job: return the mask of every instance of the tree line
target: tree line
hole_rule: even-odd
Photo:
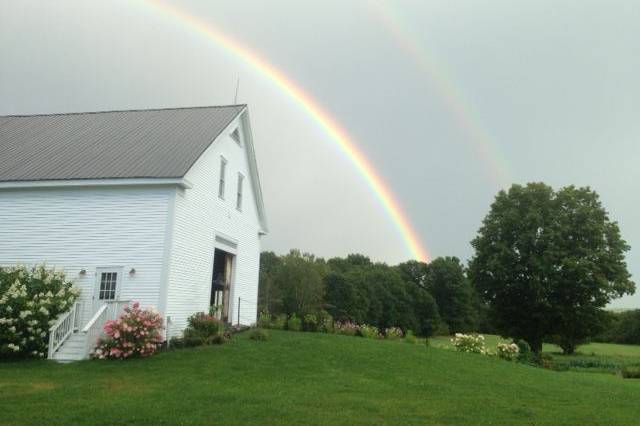
[[[409,330],[421,336],[475,331],[481,328],[481,303],[465,274],[463,264],[455,257],[439,258],[428,264],[416,261],[410,261],[393,266],[374,262],[364,255],[356,254],[326,260],[298,250],[291,250],[288,254],[279,256],[272,252],[263,252],[261,256],[261,268],[259,292],[259,310],[274,315],[282,314],[303,316],[326,310],[335,321],[374,325],[380,329],[399,327],[405,332]]]
[[[630,248],[620,235],[618,224],[610,219],[597,194],[589,188],[566,187],[557,191],[542,182],[514,186],[498,193],[472,243],[474,254],[466,267],[456,256],[439,257],[429,263],[409,261],[396,265],[374,262],[360,254],[324,259],[295,249],[284,256],[265,251],[261,256],[259,310],[273,314],[302,315],[325,310],[337,321],[349,321],[374,325],[381,329],[397,327],[425,336],[463,332],[494,332],[506,337],[525,340],[534,352],[540,352],[543,341],[558,343],[565,353],[572,353],[578,345],[598,336],[602,337],[606,328],[629,319],[610,316],[604,309],[612,299],[636,291],[625,261],[625,254]]]

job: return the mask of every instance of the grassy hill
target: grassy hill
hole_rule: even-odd
[[[551,424],[636,424],[640,415],[640,380],[624,380],[613,374],[588,374],[576,372],[556,372],[503,361],[493,358],[395,341],[380,341],[344,336],[271,331],[271,342],[253,342],[244,332],[228,345],[166,352],[146,360],[114,361],[91,361],[62,365],[41,361],[0,364],[0,424],[71,424],[76,423],[107,424],[235,424],[246,423],[273,424]]]

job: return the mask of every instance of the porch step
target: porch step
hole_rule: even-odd
[[[52,358],[58,362],[68,362],[80,360],[85,358],[85,335],[82,333],[76,332],[70,336],[54,354]]]

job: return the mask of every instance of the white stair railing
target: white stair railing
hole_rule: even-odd
[[[87,324],[81,331],[85,336],[85,348],[83,357],[88,357],[94,350],[97,344],[98,338],[102,337],[104,324],[109,320],[115,320],[121,313],[126,305],[130,303],[130,301],[108,301],[98,309],[98,310]]]
[[[52,358],[54,354],[69,336],[77,329],[81,311],[79,302],[76,302],[69,311],[59,317],[57,321],[50,327],[49,334],[48,358]]]

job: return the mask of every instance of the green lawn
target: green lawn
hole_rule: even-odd
[[[568,424],[637,424],[640,417],[640,380],[624,380],[617,375],[551,371],[504,361],[494,358],[393,341],[381,341],[342,336],[271,331],[272,341],[252,342],[244,332],[228,345],[166,352],[147,360],[113,361],[90,361],[64,365],[41,361],[0,364],[0,424],[32,424],[45,425],[85,423],[94,424],[385,424]]]

